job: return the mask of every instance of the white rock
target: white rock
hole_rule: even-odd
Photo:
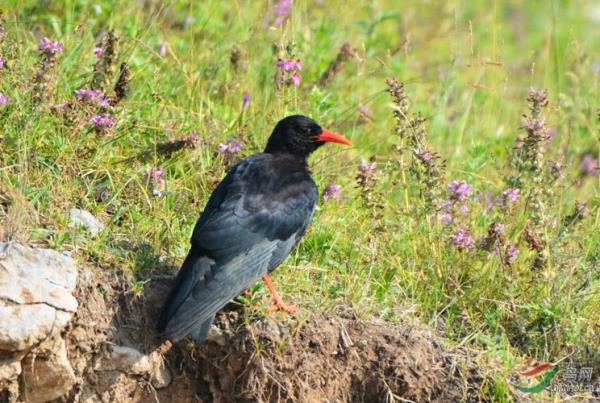
[[[22,362],[23,368],[23,378],[25,401],[34,403],[41,402],[47,402],[58,398],[69,392],[75,383],[76,379],[71,366],[68,360],[65,342],[62,338],[53,338],[44,342],[44,346],[40,346],[40,350],[46,350],[40,353],[32,352],[27,355]]]
[[[135,375],[151,375],[151,381],[153,386],[158,389],[168,386],[172,380],[172,376],[170,371],[156,350],[149,355],[144,354],[134,348],[125,346],[113,345],[111,349],[110,359],[99,361],[94,368],[101,371],[117,371]]]
[[[48,305],[42,304],[36,304],[32,305],[24,305],[0,306],[0,351],[7,351],[11,352],[24,350],[33,346],[48,337],[53,328],[56,316],[56,310]]]
[[[78,306],[77,301],[72,294],[75,289],[77,280],[77,270],[73,259],[54,251],[9,243],[0,243],[0,358],[0,381],[13,381],[20,373],[28,395],[26,402],[48,401],[57,398],[70,390],[74,381],[73,371],[67,359],[65,343],[58,335],[71,319]]]
[[[88,230],[91,233],[92,237],[96,237],[105,227],[104,224],[89,212],[85,210],[75,208],[71,208],[70,213],[71,225],[76,227],[77,226],[82,226]]]
[[[150,356],[150,360],[153,366],[151,384],[157,389],[166,388],[172,381],[172,375],[169,369],[162,358],[157,352],[153,352]]]
[[[34,248],[18,244],[12,244],[0,243],[0,250],[4,250],[6,255],[1,261],[4,270],[0,270],[0,300],[7,300],[19,304],[38,304],[42,303],[67,312],[76,312],[78,304],[72,293],[75,288],[77,280],[77,271],[74,260],[55,251],[46,249]]]
[[[115,370],[132,374],[141,374],[150,373],[152,369],[152,366],[148,357],[134,348],[124,346],[114,345],[110,347],[112,351],[110,356],[110,360],[98,363],[97,368],[95,369],[108,371]]]

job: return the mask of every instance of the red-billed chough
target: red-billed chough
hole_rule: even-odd
[[[287,256],[303,235],[312,219],[317,204],[317,189],[307,165],[307,157],[327,141],[350,145],[350,141],[338,134],[323,129],[312,119],[299,115],[286,117],[277,123],[264,151],[251,156],[234,165],[226,176],[213,192],[193,231],[190,250],[176,278],[175,283],[163,307],[158,326],[172,342],[176,342],[190,334],[198,342],[205,340],[216,313],[230,301],[262,277],[275,301],[273,308],[293,312],[296,307],[285,305],[274,289],[269,275]]]

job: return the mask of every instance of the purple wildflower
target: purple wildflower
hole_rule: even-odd
[[[288,72],[290,72],[294,70],[301,71],[302,69],[302,63],[300,59],[285,59],[287,60],[278,59],[277,66],[278,69]]]
[[[505,225],[501,223],[497,223],[492,225],[491,230],[495,235],[500,235],[504,232],[505,228]]]
[[[153,195],[159,197],[163,194],[165,187],[166,182],[164,178],[165,176],[165,172],[162,168],[158,167],[154,167],[145,171],[144,176],[146,180],[152,185],[152,189]]]
[[[362,160],[359,166],[359,172],[366,176],[370,176],[376,172],[377,168],[376,162],[369,162],[365,160]]]
[[[515,203],[518,202],[520,194],[520,190],[517,188],[508,188],[503,191],[502,194],[503,197],[505,202]]]
[[[57,109],[63,110],[69,106],[71,104],[67,101],[56,105],[54,105],[54,108]]]
[[[89,102],[96,102],[99,106],[104,107],[109,107],[109,101],[103,92],[91,89],[86,88],[82,88],[74,92],[76,97]]]
[[[548,140],[552,139],[556,136],[557,132],[556,128],[548,128],[546,131],[545,138]]]
[[[470,209],[468,205],[466,204],[462,204],[460,207],[460,211],[463,216],[467,217],[470,213]]]
[[[275,17],[274,25],[279,27],[288,19],[290,15],[292,10],[293,0],[278,0],[276,4],[274,5],[273,9],[273,13]]]
[[[600,170],[598,160],[590,154],[586,154],[582,159],[581,164],[581,174],[585,176],[596,176],[600,175]]]
[[[299,73],[300,72],[294,72],[290,79],[291,79],[291,81],[295,86],[299,86],[301,82],[301,77]]]
[[[301,59],[283,59],[279,58],[276,63],[276,68],[285,72],[300,71],[302,70],[302,63]]]
[[[414,153],[417,158],[424,163],[428,163],[434,158],[434,154],[432,151],[428,150],[421,151],[415,150]]]
[[[451,199],[461,201],[465,200],[471,194],[472,186],[463,181],[453,180],[448,186],[448,188],[451,192]]]
[[[545,128],[545,119],[543,118],[528,118],[527,124],[527,128],[532,131],[536,131]]]
[[[514,245],[510,244],[512,245],[508,245],[507,250],[506,249],[508,263],[511,264],[515,262],[517,258],[519,253],[519,249]]]
[[[196,148],[200,141],[200,137],[198,132],[192,132],[189,136],[185,137],[184,140],[189,148]]]
[[[0,70],[4,69],[5,65],[5,60],[1,55],[0,57]]]
[[[371,121],[373,118],[373,113],[371,109],[367,106],[361,103],[359,103],[357,107],[358,112],[363,119],[367,121]]]
[[[144,176],[146,179],[157,180],[163,179],[165,175],[165,173],[163,169],[159,167],[154,167],[150,169],[145,171]]]
[[[452,214],[448,213],[438,213],[437,218],[439,223],[444,225],[448,224],[453,221],[453,217]]]
[[[249,105],[250,101],[251,98],[249,93],[245,91],[242,97],[242,108],[244,109]]]
[[[234,154],[240,151],[241,149],[241,143],[238,139],[238,141],[233,141],[229,143],[229,152],[232,154]]]
[[[468,229],[464,228],[459,228],[456,234],[452,237],[452,241],[453,245],[462,250],[466,249],[470,249],[473,245],[474,241]]]
[[[101,43],[95,45],[94,52],[95,56],[99,59],[101,59],[104,53],[104,50]]]
[[[227,144],[221,143],[218,146],[217,151],[222,154],[230,154],[230,155],[238,153],[241,149],[242,148],[241,141],[237,140],[231,140],[226,143]]]
[[[9,96],[2,93],[0,93],[0,105],[5,106],[10,102],[10,98]]]
[[[284,71],[289,72],[295,69],[295,61],[292,59],[288,59],[284,61],[283,62],[283,66],[282,66]]]
[[[105,97],[104,96],[97,98],[98,105],[104,108],[107,108],[110,104],[109,100]]]
[[[106,113],[101,114],[92,116],[91,121],[94,125],[95,127],[100,129],[105,128],[109,128],[113,126],[115,122],[115,118]]]
[[[548,93],[546,89],[537,89],[533,87],[530,87],[528,97],[529,95],[529,98],[538,102],[544,106],[548,101],[547,102]]]
[[[443,200],[441,204],[442,208],[445,210],[450,210],[453,206],[453,202],[450,200]]]
[[[283,59],[279,58],[276,63],[276,67],[279,71],[277,75],[277,82],[280,84],[287,82],[292,84],[296,86],[299,86],[301,82],[301,76],[300,72],[302,69],[302,63],[300,59]]]
[[[327,185],[323,193],[323,200],[326,201],[329,199],[339,200],[341,189],[342,189],[340,185],[332,182]]]
[[[49,38],[45,37],[40,41],[39,46],[39,50],[45,54],[49,56],[53,56],[63,51],[63,45],[57,41],[56,42],[52,42]]]

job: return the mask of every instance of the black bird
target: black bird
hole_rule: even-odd
[[[277,294],[269,275],[287,256],[304,234],[313,217],[317,200],[317,189],[307,165],[308,156],[327,141],[350,145],[350,141],[338,134],[323,129],[312,119],[299,115],[286,117],[277,123],[263,153],[257,153],[236,164],[213,192],[193,231],[190,250],[176,278],[175,283],[163,307],[158,326],[172,342],[176,342],[189,334],[199,343],[205,340],[216,313],[230,301],[262,277],[275,301],[271,308],[294,312],[297,308],[285,304]]]

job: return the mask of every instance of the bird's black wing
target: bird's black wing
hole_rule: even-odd
[[[301,172],[279,177],[269,168],[268,159],[272,157],[267,154],[260,154],[248,158],[234,167],[213,193],[194,230],[192,237],[192,248],[177,279],[177,283],[167,303],[165,319],[167,337],[175,341],[184,337],[205,321],[210,320],[225,304],[282,262],[303,234],[310,223],[316,205],[317,191],[314,182]]]

